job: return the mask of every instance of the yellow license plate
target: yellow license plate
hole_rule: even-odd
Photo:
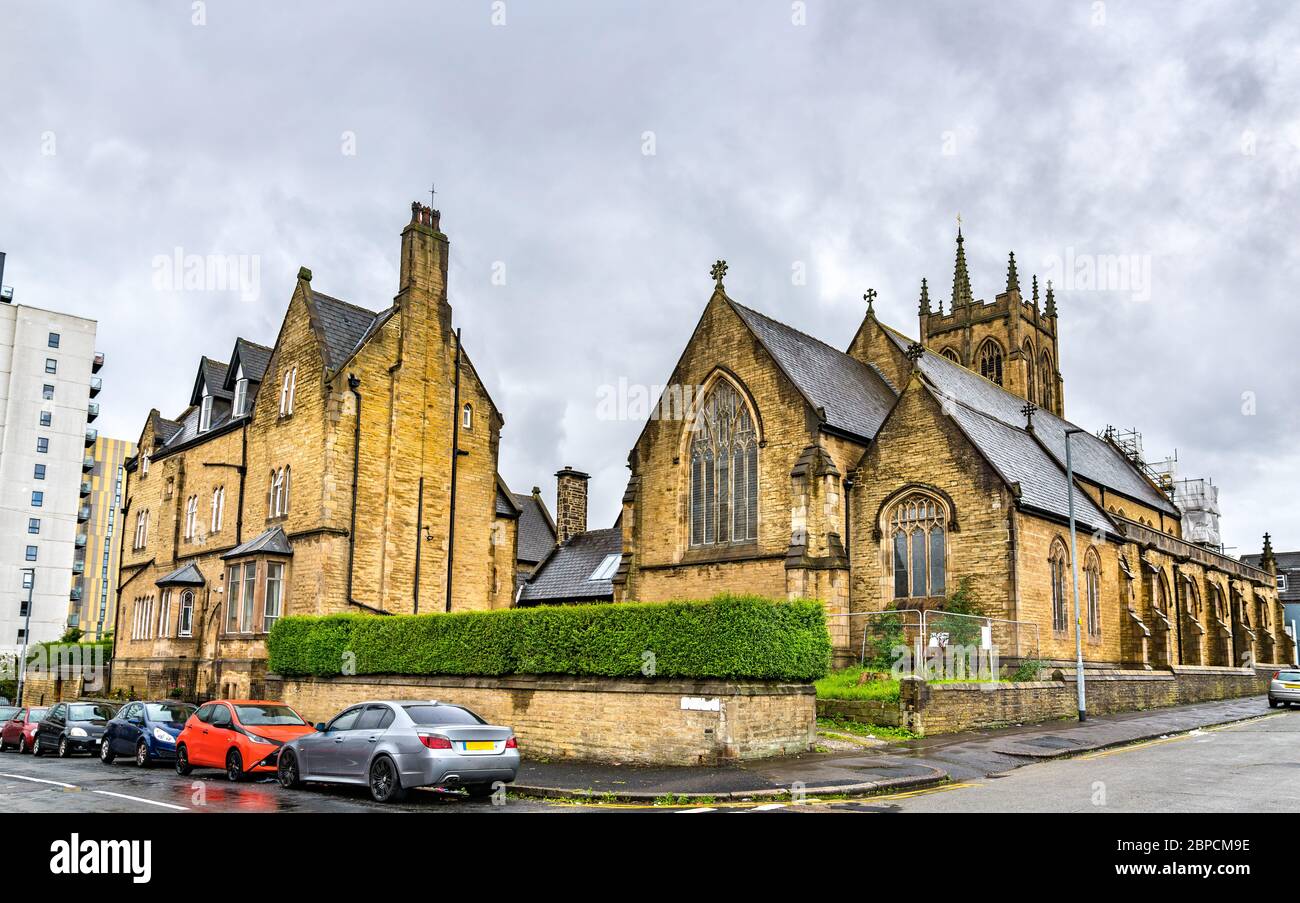
[[[1291,689],[1300,689],[1300,684],[1296,683],[1284,683],[1284,688]]]
[[[496,744],[492,741],[466,741],[465,746],[465,750],[493,750]]]

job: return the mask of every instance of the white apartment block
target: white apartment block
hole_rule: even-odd
[[[79,520],[90,516],[83,494],[89,492],[89,481],[82,476],[96,431],[89,425],[98,414],[99,368],[104,358],[95,351],[97,321],[15,303],[12,290],[2,285],[4,254],[0,254],[0,605],[0,651],[16,651],[23,643],[29,597],[31,606],[29,643],[58,639],[66,628],[70,600],[82,591],[80,577],[73,577],[77,553]]]

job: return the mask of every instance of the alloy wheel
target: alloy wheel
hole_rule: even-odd
[[[281,785],[286,788],[292,788],[298,785],[299,777],[296,759],[292,752],[287,752],[281,756],[278,767],[278,775]]]
[[[145,768],[150,764],[147,745],[143,739],[138,742],[136,750],[135,762],[138,767]]]
[[[229,781],[236,782],[242,780],[243,776],[242,760],[238,751],[232,749],[228,754],[226,761],[226,776]]]
[[[66,737],[61,737],[57,749],[57,755],[61,758],[65,758],[69,756],[68,741]]]

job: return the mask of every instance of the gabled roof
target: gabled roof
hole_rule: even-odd
[[[378,313],[312,290],[308,296],[308,301],[322,345],[322,354],[326,368],[332,371],[342,366],[350,358],[369,335],[391,316],[396,307]]]
[[[612,580],[591,580],[591,575],[609,555],[620,554],[622,550],[622,530],[616,527],[610,529],[590,531],[575,536],[562,546],[555,547],[521,589],[519,597],[520,604],[533,604],[545,602],[594,601],[613,598]]]
[[[232,395],[238,373],[242,369],[245,378],[254,383],[261,381],[268,365],[273,349],[252,342],[241,337],[236,339],[235,347],[232,353],[224,386]]]
[[[267,554],[292,556],[293,550],[283,529],[278,525],[241,544],[223,555],[222,559],[230,559],[255,554]]]
[[[498,475],[495,498],[495,516],[513,519],[519,517],[521,512],[508,489]]]
[[[727,299],[731,306],[809,403],[823,413],[827,425],[865,440],[871,440],[895,402],[896,395],[875,370],[849,355],[809,335]]]
[[[182,423],[178,421],[169,420],[163,417],[155,411],[153,414],[154,418],[154,430],[157,441],[159,447],[168,443],[182,428]]]
[[[518,523],[517,560],[528,563],[538,563],[555,547],[556,537],[554,521],[539,495],[513,493],[513,499],[522,512]]]
[[[216,361],[205,356],[200,359],[200,366],[196,376],[190,402],[193,406],[199,404],[205,387],[208,393],[217,398],[230,401],[234,394],[225,387],[228,370],[228,364]]]
[[[1158,510],[1177,516],[1179,512],[1172,502],[1152,484],[1123,453],[1112,444],[1085,430],[1071,437],[1072,462],[1076,474],[1083,479],[1119,493]],[[1023,432],[1026,417],[1021,413],[1025,400],[940,354],[927,352],[917,361],[921,372],[940,394]],[[1059,462],[1065,461],[1065,431],[1076,426],[1046,410],[1038,410],[1033,417],[1035,435]],[[912,341],[891,328],[880,324],[885,333],[904,352]]]
[[[958,402],[950,401],[943,406],[972,443],[1008,484],[1018,484],[1021,504],[1064,519],[1070,514],[1065,471],[1028,431],[1010,425]],[[1111,527],[1111,521],[1082,489],[1074,490],[1075,516],[1080,528],[1089,532]]]
[[[205,579],[195,564],[189,563],[158,579],[155,584],[160,587],[177,585],[200,586],[205,585]]]

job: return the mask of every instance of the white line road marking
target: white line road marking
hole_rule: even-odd
[[[79,789],[75,785],[57,781],[47,780],[12,774],[0,773],[0,777],[10,778],[38,783],[54,785],[68,789]]]
[[[695,808],[691,809],[679,810],[677,814],[694,814],[712,812],[717,810],[709,807],[702,807],[700,808]]]
[[[188,807],[146,799],[129,795],[103,790],[94,790],[93,793],[110,796],[180,811],[190,811]]]
[[[786,804],[782,803],[773,803],[771,804],[766,804],[754,807],[750,811],[758,812],[775,810],[785,808]]]
[[[94,790],[93,793],[105,795],[180,811],[190,811],[188,807],[172,804],[104,790]],[[66,789],[81,790],[79,786],[63,782],[35,778],[19,775],[4,773],[0,773],[0,777],[17,779],[31,782],[52,785]]]

